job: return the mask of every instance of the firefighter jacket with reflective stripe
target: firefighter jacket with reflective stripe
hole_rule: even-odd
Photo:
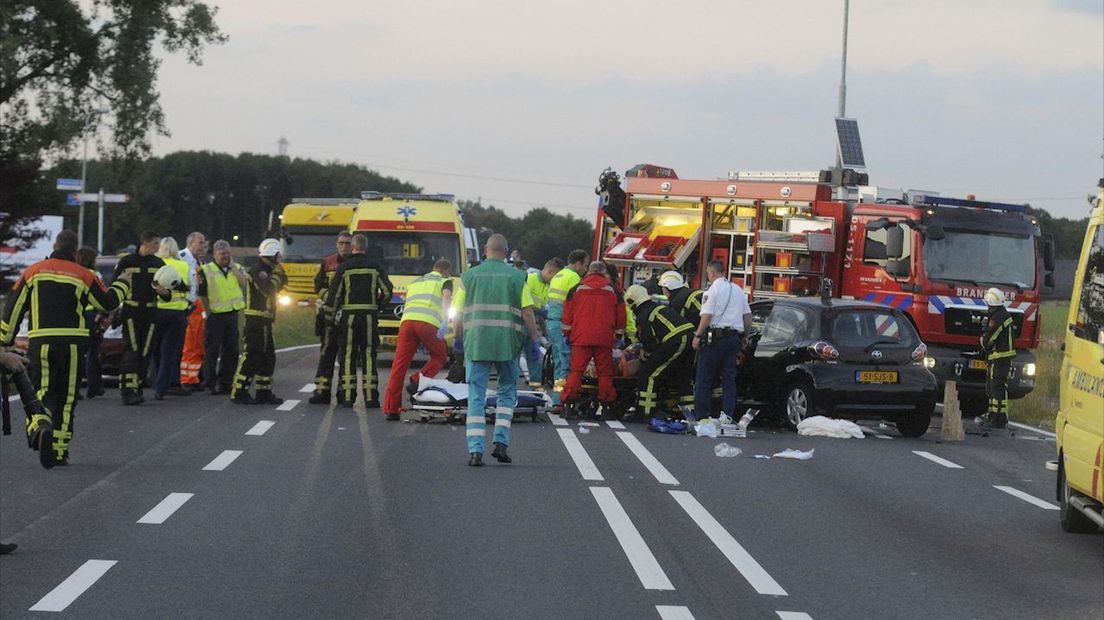
[[[646,351],[654,351],[663,343],[678,337],[691,337],[694,331],[694,326],[675,310],[667,306],[663,306],[652,300],[648,300],[634,307],[633,311],[636,316],[638,336]]]
[[[129,293],[130,284],[118,279],[108,288],[98,275],[56,252],[51,257],[33,264],[24,271],[8,295],[0,320],[0,346],[12,346],[25,314],[30,314],[29,338],[88,338],[89,331],[86,319],[85,306],[90,305],[96,310],[108,312],[118,307]]]
[[[333,276],[325,300],[325,306],[332,311],[341,310],[345,313],[358,311],[363,312],[375,312],[391,298],[393,287],[382,264],[361,253],[355,253],[340,264]]]
[[[248,283],[243,314],[248,318],[256,318],[271,322],[275,317],[277,294],[286,282],[286,277],[282,269],[268,263],[262,258],[260,262],[252,267],[248,273]]]
[[[222,314],[240,310],[245,307],[245,298],[235,272],[237,266],[232,264],[225,271],[214,262],[204,264],[201,268],[201,280],[198,291],[199,295],[207,297],[209,306],[206,310],[213,314]]]
[[[464,294],[462,312],[465,359],[473,361],[512,361],[518,358],[523,344],[529,340],[522,316],[522,309],[534,305],[525,284],[526,278],[523,272],[497,258],[489,258],[477,266],[465,272],[461,278]]]
[[[1014,337],[1014,328],[1013,319],[1010,313],[1005,307],[1001,306],[991,310],[985,331],[982,337],[982,346],[988,360],[996,360],[1014,357],[1016,353],[1013,343]]]
[[[163,258],[166,265],[170,266],[180,274],[182,283],[181,287],[185,290],[171,290],[172,296],[168,301],[158,299],[156,306],[158,309],[171,310],[187,310],[188,306],[188,298],[191,282],[190,268],[185,261],[175,258]]]
[[[549,297],[549,283],[544,282],[539,271],[534,273],[529,273],[527,277],[526,283],[536,308],[543,308],[548,305]]]
[[[314,289],[320,299],[324,298],[331,282],[332,278],[338,267],[345,259],[341,258],[339,254],[335,253],[324,258],[320,264],[319,269],[315,276],[313,281]]]
[[[117,264],[114,273],[114,280],[124,273],[131,274],[130,294],[124,302],[124,308],[155,308],[159,297],[153,287],[154,275],[165,263],[161,258],[154,255],[143,255],[135,252],[122,257]]]
[[[567,334],[572,345],[613,347],[615,341],[615,331],[624,331],[626,322],[626,313],[623,299],[610,283],[608,278],[601,274],[588,274],[569,294],[565,302],[563,320],[563,332]]]
[[[703,291],[699,290],[693,290],[685,286],[674,291],[669,300],[669,306],[674,309],[691,323],[695,328],[699,325],[700,319],[700,313],[702,305]]]
[[[451,281],[435,270],[414,280],[408,285],[404,302],[402,317],[400,323],[404,323],[408,321],[418,321],[430,324],[435,327],[439,327],[443,319],[443,295],[445,290],[451,290]]]
[[[551,278],[549,285],[548,296],[549,318],[553,320],[561,320],[563,313],[563,305],[566,300],[568,294],[581,280],[579,274],[570,268],[564,268]]]

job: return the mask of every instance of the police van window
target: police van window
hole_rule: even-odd
[[[1073,326],[1075,334],[1081,338],[1103,344],[1104,332],[1104,225],[1098,225],[1086,261],[1085,270],[1076,325]]]
[[[781,347],[787,345],[808,331],[809,317],[804,311],[788,306],[776,306],[770,313],[762,329],[762,336],[759,342],[760,348]]]
[[[863,251],[863,263],[868,264],[875,264],[883,267],[887,264],[886,247],[886,240],[888,228],[877,230],[866,230]],[[911,230],[906,225],[903,246],[902,259],[906,259],[911,256],[912,246],[912,239]]]

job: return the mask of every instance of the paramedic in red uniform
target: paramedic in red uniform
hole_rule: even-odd
[[[570,368],[563,394],[563,402],[569,402],[576,396],[581,387],[582,377],[591,359],[594,359],[598,377],[598,397],[600,402],[606,403],[616,401],[616,393],[613,382],[615,371],[612,356],[612,350],[618,333],[623,333],[626,323],[626,312],[623,298],[613,287],[608,277],[606,265],[598,260],[590,264],[587,274],[577,286],[569,293],[564,306],[563,325],[564,334],[571,346]]]

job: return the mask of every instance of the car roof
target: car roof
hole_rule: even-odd
[[[799,297],[797,298],[789,298],[766,300],[778,305],[791,305],[814,310],[830,311],[844,309],[856,309],[887,310],[896,311],[894,307],[883,304],[861,300],[853,300],[833,298],[827,305],[818,297]]]

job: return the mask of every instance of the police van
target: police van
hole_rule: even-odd
[[[1075,278],[1065,337],[1061,373],[1060,402],[1056,420],[1058,461],[1057,498],[1060,504],[1060,520],[1062,528],[1068,532],[1094,532],[1104,526],[1104,473],[1102,469],[1104,454],[1104,178],[1094,203]]]

